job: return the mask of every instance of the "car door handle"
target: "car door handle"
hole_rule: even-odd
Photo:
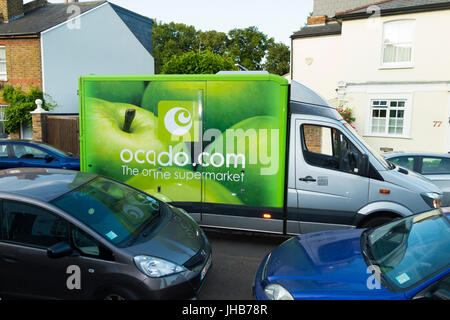
[[[305,182],[316,182],[317,180],[310,176],[308,176],[304,178],[300,178],[299,180]]]

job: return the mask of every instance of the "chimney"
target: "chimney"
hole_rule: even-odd
[[[313,17],[308,17],[307,22],[308,25],[322,25],[327,23],[329,19],[328,18],[327,16],[311,16]]]
[[[7,23],[12,21],[23,16],[24,15],[24,11],[23,0],[0,0],[0,19],[2,23]]]

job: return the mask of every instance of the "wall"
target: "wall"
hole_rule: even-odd
[[[320,94],[327,100],[332,100],[336,98],[337,83],[339,82],[341,72],[340,68],[341,52],[341,39],[340,35],[313,37],[293,39],[293,58],[292,71],[293,79],[301,83]]]
[[[386,81],[392,82],[401,81],[443,81],[450,80],[450,61],[449,57],[450,47],[446,30],[450,30],[450,10],[381,17],[377,19],[364,19],[345,21],[342,26],[342,39],[341,80],[351,83]],[[402,19],[415,19],[413,47],[413,68],[405,69],[385,69],[381,67],[383,28],[383,22]]]
[[[78,84],[78,78],[82,75],[94,74],[103,75],[137,75],[154,74],[154,60],[150,54],[129,30],[124,23],[117,15],[108,3],[79,16],[80,28],[68,29],[73,24],[65,24],[42,33],[43,81],[44,92],[50,95],[60,107],[54,110],[53,113],[78,113],[78,98],[77,94]]]
[[[0,81],[1,84],[9,84],[15,87],[20,87],[26,91],[32,86],[42,89],[42,79],[41,56],[40,38],[23,38],[21,39],[0,39],[0,46],[5,46],[7,70],[7,81]],[[0,103],[5,104],[1,100]]]

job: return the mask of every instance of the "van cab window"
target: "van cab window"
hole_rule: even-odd
[[[8,241],[20,244],[47,248],[61,242],[69,242],[68,224],[65,220],[45,210],[31,205],[10,201],[3,201],[2,228],[2,239]]]
[[[323,126],[313,125],[302,125],[303,145],[303,152],[306,162],[311,165],[329,169],[337,170],[355,174],[358,174],[359,170],[359,162],[362,157],[362,155],[352,142],[351,142],[338,129]]]

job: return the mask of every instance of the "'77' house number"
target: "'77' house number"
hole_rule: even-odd
[[[442,121],[433,121],[433,127],[437,128],[441,127],[442,123]]]

